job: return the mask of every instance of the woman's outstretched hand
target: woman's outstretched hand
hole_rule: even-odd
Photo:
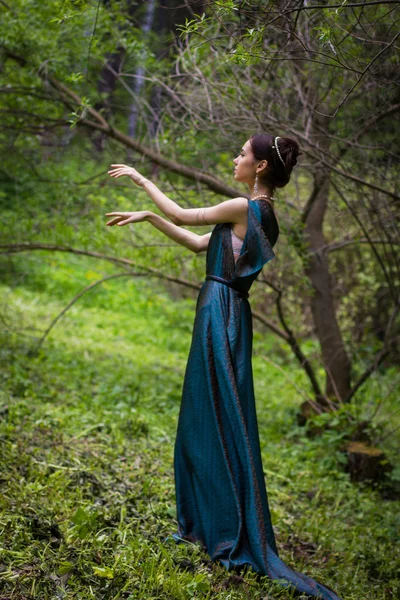
[[[146,178],[140,174],[137,170],[132,167],[122,164],[113,164],[110,166],[114,168],[107,172],[111,177],[118,178],[122,176],[129,176],[136,185],[142,186],[146,180]]]
[[[145,221],[147,220],[151,213],[150,211],[138,211],[134,212],[117,212],[107,213],[106,216],[115,217],[105,224],[108,226],[119,225],[119,226],[124,225],[131,223],[135,223]]]

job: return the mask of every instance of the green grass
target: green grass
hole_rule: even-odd
[[[2,289],[0,439],[2,455],[0,477],[0,598],[81,599],[248,599],[288,599],[293,597],[279,586],[248,571],[237,577],[209,559],[198,544],[177,545],[164,539],[176,530],[173,467],[173,448],[184,372],[194,315],[195,297],[173,302],[156,282],[123,279],[109,282],[75,304],[50,333],[37,355],[30,353],[39,335],[81,287],[106,272],[93,273],[85,260],[63,257],[52,265],[36,256],[35,260],[14,259],[13,272],[4,274]],[[332,587],[345,600],[390,600],[400,595],[398,534],[399,528],[399,502],[382,498],[378,490],[351,483],[342,466],[342,429],[333,427],[318,438],[307,437],[305,429],[296,425],[295,413],[301,401],[289,378],[305,388],[304,376],[284,347],[272,336],[255,332],[254,372],[262,451],[272,517],[280,555],[290,566]],[[389,437],[385,450],[395,459],[394,444]],[[275,366],[264,359],[274,357]]]

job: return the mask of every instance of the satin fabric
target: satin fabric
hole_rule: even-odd
[[[253,333],[251,309],[246,297],[252,284],[264,265],[275,257],[273,249],[279,234],[279,227],[270,204],[265,200],[248,200],[248,226],[239,257],[235,265],[231,237],[231,223],[216,224],[210,239],[206,259],[206,274],[223,278],[229,285],[213,280],[205,280],[198,297],[191,345],[185,375],[174,452],[174,465],[178,528],[178,533],[172,534],[175,541],[201,542],[213,561],[220,561],[229,571],[247,565],[257,572],[277,581],[284,587],[326,600],[341,600],[331,589],[304,575],[289,568],[279,557],[272,525],[262,465],[255,403],[251,357]]]

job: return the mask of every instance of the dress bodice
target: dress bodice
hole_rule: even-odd
[[[261,199],[248,200],[248,224],[246,234],[243,240],[235,235],[232,230],[232,223],[222,223],[215,226],[212,232],[207,250],[206,267],[206,274],[218,276],[227,280],[239,291],[248,292],[252,283],[259,273],[265,263],[273,259],[275,255],[273,248],[279,236],[279,226],[273,210],[268,201]],[[239,252],[236,261],[234,252]]]

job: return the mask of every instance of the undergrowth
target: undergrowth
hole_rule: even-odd
[[[189,350],[195,298],[173,302],[154,284],[125,280],[110,284],[73,306],[52,331],[37,353],[31,353],[40,335],[69,299],[72,266],[78,278],[84,279],[86,271],[72,260],[65,270],[58,264],[56,284],[43,264],[44,279],[13,287],[5,280],[1,348],[0,444],[2,456],[0,478],[0,599],[189,599],[287,599],[295,597],[275,583],[248,570],[238,574],[228,573],[220,564],[212,563],[200,544],[177,544],[168,537],[177,530],[173,472],[173,448],[186,358]],[[332,587],[343,600],[386,600],[400,597],[398,533],[399,529],[399,502],[382,498],[378,490],[351,483],[343,468],[340,446],[343,437],[337,428],[311,439],[294,418],[300,401],[293,383],[304,385],[303,375],[287,352],[272,337],[255,333],[254,372],[262,454],[273,524],[281,557],[292,567]],[[264,360],[265,356],[275,357],[277,368]]]

